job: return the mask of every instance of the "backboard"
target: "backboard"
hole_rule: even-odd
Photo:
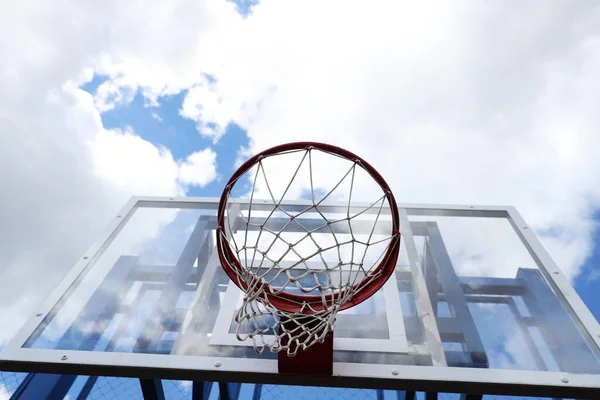
[[[334,332],[334,363],[332,376],[308,376],[277,373],[277,355],[267,351],[257,355],[250,340],[238,341],[232,315],[241,303],[242,293],[221,268],[215,247],[217,198],[132,198],[107,229],[105,235],[85,254],[44,305],[0,353],[0,370],[209,381],[329,386],[414,391],[590,398],[600,398],[600,327],[514,207],[491,207],[400,204],[401,250],[394,274],[374,296],[338,314]],[[285,204],[290,209],[306,206],[299,200]],[[240,199],[239,215],[244,215],[244,199]],[[312,216],[306,215],[301,223],[310,225]]]

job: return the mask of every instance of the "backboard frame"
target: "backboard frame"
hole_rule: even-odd
[[[442,350],[433,366],[398,366],[370,364],[335,363],[333,376],[309,376],[277,374],[277,360],[249,359],[231,359],[216,357],[127,353],[112,353],[22,348],[39,324],[81,276],[85,270],[121,230],[138,207],[193,208],[199,202],[216,209],[219,198],[198,198],[132,197],[110,223],[98,241],[91,246],[44,303],[0,353],[0,370],[12,371],[175,379],[215,381],[233,381],[263,383],[352,387],[368,387],[386,389],[429,390],[432,381],[436,381],[436,390],[441,392],[503,394],[533,396],[593,398],[600,398],[600,375],[542,371],[517,371],[500,369],[452,368],[444,367],[445,362]],[[575,318],[578,327],[588,341],[600,349],[600,325],[554,262],[535,235],[514,207],[510,206],[439,205],[399,204],[401,232],[405,239],[408,216],[418,215],[459,216],[476,216],[507,219],[514,229],[546,280]],[[424,317],[424,324],[436,325]],[[414,250],[407,246],[408,255]],[[429,333],[435,337],[436,328]]]
[[[400,353],[401,354],[408,353],[409,347],[407,343],[404,324],[402,318],[393,319],[388,317],[386,320],[390,335],[390,339],[362,339],[339,337],[334,341],[334,350],[346,350],[348,351],[357,350],[377,352]],[[212,345],[240,346],[251,347],[253,346],[251,341],[239,341],[234,333],[229,333],[229,327],[231,324],[234,312],[238,302],[243,293],[234,283],[230,281],[227,288],[221,311],[218,316],[209,342]],[[387,310],[391,315],[401,315],[402,312],[399,306],[399,292],[394,280],[390,279],[382,288],[382,291]]]

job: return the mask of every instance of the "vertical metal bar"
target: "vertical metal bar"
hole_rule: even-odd
[[[219,386],[220,398],[222,400],[238,400],[241,387],[241,383],[233,382],[219,382]]]
[[[424,328],[426,343],[431,354],[433,366],[441,366],[446,367],[447,363],[435,317],[417,251],[409,220],[405,209],[399,209],[401,235],[402,235],[409,260],[412,278],[413,291],[415,296],[415,303]]]
[[[389,279],[384,285],[382,289],[383,291],[385,306],[387,313],[386,318],[390,340],[394,341],[403,348],[408,348],[406,329],[404,325],[404,317],[401,304],[398,287],[396,279]]]
[[[37,373],[27,374],[27,376],[12,395],[10,400],[38,400],[40,399],[55,400],[63,399],[71,387],[77,376],[73,375],[43,374]]]
[[[87,380],[83,387],[77,396],[77,400],[87,400],[90,393],[94,386],[97,381],[98,377],[96,376],[89,376]]]
[[[537,367],[539,371],[547,370],[547,367],[543,359],[535,342],[532,337],[527,325],[524,321],[512,297],[507,297],[507,303],[513,314],[516,320],[522,335],[535,361]]]
[[[208,341],[206,334],[214,329],[215,323],[211,323],[212,314],[209,316],[207,312],[207,304],[212,298],[212,293],[218,290],[218,286],[214,284],[216,276],[221,269],[218,259],[217,251],[213,251],[205,269],[201,275],[199,270],[200,280],[189,309],[186,314],[178,336],[171,350],[171,354],[186,354],[188,345],[194,346],[204,344]],[[212,313],[219,313],[213,317],[218,320],[221,315],[220,308],[216,308]],[[206,329],[202,332],[198,330],[198,324]]]
[[[415,295],[415,302],[418,313],[422,320],[427,346],[431,354],[431,359],[433,366],[444,367],[448,366],[442,345],[442,341],[429,296],[417,250],[407,214],[405,209],[401,208],[399,211],[400,219],[400,233],[404,239],[404,244],[410,265],[410,270],[412,277],[413,291]]]
[[[413,391],[397,391],[397,400],[415,400],[415,396],[417,394]]]
[[[474,365],[488,367],[488,361],[487,356],[476,326],[462,290],[460,282],[448,254],[440,232],[436,222],[427,222],[428,238],[426,251],[427,257],[431,257],[435,264],[440,281],[447,301],[452,307],[455,313],[455,317],[462,328],[467,348],[470,353]]]
[[[255,386],[253,395],[252,400],[260,400],[261,398],[263,385],[261,384],[256,384]]]
[[[208,400],[210,395],[213,384],[213,382],[193,381],[192,394],[192,400]]]
[[[222,271],[217,251],[213,249],[210,257],[203,271],[198,270],[198,284],[190,307],[184,319],[186,325],[181,327],[180,333],[172,349],[171,354],[186,354],[188,345],[198,345],[201,343],[205,346],[207,339],[205,333],[214,330],[215,324],[220,322],[219,318],[223,318],[220,312],[215,317],[216,321],[210,325],[210,319],[207,318],[207,303],[213,299],[212,293],[218,290],[218,285],[214,284],[219,272]],[[235,204],[229,211],[230,217],[236,214],[237,218],[231,222],[234,226],[240,214],[240,204]],[[207,327],[207,332],[198,332],[196,327],[201,320],[201,326]],[[216,309],[220,311],[220,307]]]
[[[461,394],[460,400],[482,400],[483,396],[484,395],[478,394]]]
[[[423,244],[423,263],[422,267],[427,287],[435,317],[437,318],[439,313],[439,305],[438,282],[438,278],[437,269],[428,251],[428,242],[426,239]]]
[[[75,349],[82,350],[93,350],[97,343],[100,339],[108,325],[118,311],[122,301],[126,294],[127,290],[128,276],[133,269],[138,263],[138,258],[135,256],[120,256],[102,282],[90,298],[85,306],[69,328],[65,333],[55,348],[71,350]],[[94,330],[90,331],[90,326],[94,326]],[[32,335],[32,340],[36,337]]]
[[[591,350],[589,345],[575,325],[575,324],[554,293],[544,279],[539,271],[535,269],[519,269],[517,276],[526,282],[527,291],[523,298],[532,316],[533,321],[538,327],[561,372],[586,373],[600,373],[600,363]]]
[[[102,351],[106,352],[110,352],[114,351],[117,347],[118,343],[122,336],[130,326],[130,322],[131,318],[134,318],[138,311],[141,303],[147,290],[146,285],[141,285],[140,289],[137,293],[131,304],[123,310],[121,310],[124,314],[124,315],[117,327],[108,344]]]
[[[509,308],[516,321],[522,336],[534,360],[539,371],[547,370],[546,365],[540,353],[538,348],[529,331],[528,326],[523,317],[520,313],[512,296],[498,295],[493,296],[489,295],[482,296],[478,295],[467,295],[466,299],[468,303],[504,304],[506,304]],[[488,291],[485,286],[480,286],[477,291],[484,293]],[[526,287],[522,285],[521,296],[526,292]],[[515,279],[523,284],[525,283],[520,279]],[[494,279],[490,279],[489,282],[494,282]]]
[[[556,292],[559,299],[568,309],[570,314],[573,314],[575,322],[586,339],[595,344],[591,346],[596,355],[600,357],[600,324],[582,300],[547,252],[531,229],[527,225],[518,211],[513,207],[509,207],[507,210],[509,217],[509,221],[512,226],[550,286]]]
[[[142,392],[144,400],[165,400],[165,396],[163,387],[161,379],[139,379]]]
[[[231,325],[236,306],[241,296],[241,291],[234,282],[230,281],[227,287],[221,304],[219,308],[219,312],[212,327],[211,341],[220,336],[229,332],[229,328]],[[221,268],[218,265],[214,268]],[[213,294],[209,294],[211,299]]]
[[[209,243],[212,239],[211,232],[207,227],[208,220],[208,216],[201,216],[198,220],[176,264],[173,268],[173,271],[161,294],[154,311],[145,326],[134,347],[134,352],[153,352],[157,351],[159,342],[164,330],[161,324],[164,318],[172,312],[175,306],[183,287],[186,283],[188,277],[192,271],[195,260],[201,256],[201,251],[207,251],[210,247]],[[199,271],[205,268],[205,264],[199,262],[198,267]]]

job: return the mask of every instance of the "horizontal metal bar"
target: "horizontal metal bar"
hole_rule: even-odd
[[[445,351],[447,361],[450,368],[470,368],[468,369],[477,368],[487,368],[489,363],[483,362],[475,362],[472,357],[472,352],[456,351]]]
[[[469,295],[465,296],[465,300],[469,303],[497,304],[507,304],[513,299],[507,296],[485,295]],[[438,298],[442,301],[447,301],[446,295],[442,294]]]
[[[427,204],[405,203],[399,203],[398,207],[406,210],[408,215],[421,216],[425,215],[436,216],[455,216],[501,218],[508,218],[507,210],[512,206],[465,205]],[[201,208],[212,209],[218,207],[219,198],[189,197],[171,197],[142,196],[132,198],[139,202],[140,207],[194,208]],[[285,200],[281,202],[282,206],[290,207],[286,209],[299,211],[313,205],[311,200]],[[254,199],[253,206],[258,210],[266,210],[272,207],[272,200],[266,200],[262,201]],[[339,208],[341,207],[347,209],[348,205],[346,202],[332,202],[318,206],[323,209]],[[370,206],[370,203],[360,202],[356,202],[351,210],[359,210]],[[237,198],[236,202],[242,205],[249,205],[249,199]]]
[[[473,217],[496,218],[507,218],[508,214],[507,215],[506,207],[462,206],[432,205],[414,205],[414,206],[406,209],[408,216],[427,216],[450,217]],[[400,205],[398,207],[404,207],[406,206]]]
[[[522,295],[526,289],[522,279],[499,278],[490,278],[468,277],[460,277],[461,286],[464,294],[495,295],[518,296]]]
[[[199,357],[144,354],[64,351],[33,349],[19,349],[0,354],[0,369],[7,371],[23,371],[85,375],[116,376],[158,379],[252,382],[252,383],[350,387],[370,387],[378,389],[427,391],[434,381],[438,392],[492,394],[600,399],[600,375],[566,373],[542,371],[525,371],[451,367],[411,366],[353,363],[334,363],[333,376],[277,374],[277,361],[253,358]]]
[[[520,296],[525,292],[525,288],[521,279],[497,278],[460,277],[459,278],[461,287],[465,295],[471,295],[470,298],[474,298],[472,295],[489,296]],[[441,299],[443,296],[443,287],[438,283],[437,290]],[[475,300],[469,300],[475,302]]]
[[[437,317],[436,319],[437,325],[442,342],[464,342],[464,329],[460,326],[455,318],[449,317]],[[416,316],[412,316],[410,317],[404,317],[404,321],[408,338],[413,339],[419,335],[422,330],[420,317]]]
[[[154,288],[162,289],[161,285],[166,284],[173,271],[176,266],[170,265],[159,265],[155,266],[149,265],[141,265],[134,267],[129,278],[133,281],[153,282],[155,284]],[[184,291],[188,290],[193,292],[198,281],[198,277],[196,271],[187,276],[186,285],[181,286],[180,290]],[[149,283],[145,283],[144,285],[149,285]]]
[[[165,197],[133,197],[138,207],[151,208],[170,208],[193,209],[200,209],[215,210],[218,208],[219,198],[209,198]]]
[[[435,315],[428,291],[426,282],[418,253],[407,214],[405,210],[400,209],[399,212],[401,234],[404,238],[404,244],[406,249],[408,260],[410,264],[412,289],[415,297],[415,306],[422,319],[422,324],[424,331],[423,335],[430,351],[433,364],[438,367],[443,367],[447,366],[447,361],[445,355],[436,321]]]

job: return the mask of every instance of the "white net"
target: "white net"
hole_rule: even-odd
[[[400,237],[394,232],[389,196],[358,160],[349,160],[332,153],[309,147],[305,149],[284,152],[262,158],[224,190],[228,200],[225,209],[225,229],[219,231],[219,239],[232,250],[225,267],[235,272],[234,281],[245,290],[242,304],[234,315],[239,340],[252,339],[257,353],[267,349],[274,352],[285,351],[290,356],[324,340],[334,327],[336,313],[356,303],[358,294],[367,287],[381,286],[390,274],[389,269],[383,268],[397,252]]]

